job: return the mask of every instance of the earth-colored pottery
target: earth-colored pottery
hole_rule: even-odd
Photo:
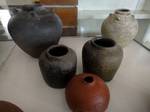
[[[116,10],[114,14],[110,14],[104,21],[102,25],[101,31],[103,36],[106,37],[111,38],[117,42],[120,46],[124,47],[128,45],[135,37],[137,35],[138,29],[138,23],[136,19],[134,17],[130,12],[130,10],[126,9],[118,9],[120,10]]]
[[[62,88],[66,87],[67,84],[74,75],[76,71],[77,58],[76,54],[72,49],[67,47],[63,45],[54,45],[50,47],[46,50],[46,51],[42,53],[39,59],[39,62],[40,68],[44,78],[48,85],[54,88]]]
[[[58,16],[48,9],[44,8],[41,6],[24,6],[22,9],[17,12],[17,9],[15,15],[10,18],[8,25],[8,30],[13,39],[18,46],[27,53],[32,56],[36,58],[37,58],[40,56],[41,52],[45,50],[47,48],[52,45],[57,44],[61,36],[62,30],[62,24],[60,19]]]
[[[109,81],[112,80],[115,74],[121,63],[123,56],[123,52],[122,48],[118,45],[117,45],[115,41],[111,40],[113,39],[98,37],[100,38],[95,38],[86,42],[82,50],[82,52],[83,68],[84,72],[91,73],[93,73],[97,75],[105,81]]]
[[[104,81],[99,78],[98,76],[91,74],[87,73],[83,73],[73,77],[69,83],[68,84],[66,88],[65,95],[66,93],[66,98],[68,105],[72,111],[73,112],[105,112],[105,111],[107,108],[109,103],[110,95],[109,90],[107,86],[104,82]]]
[[[0,101],[0,112],[23,112],[19,107],[9,102],[5,101]]]

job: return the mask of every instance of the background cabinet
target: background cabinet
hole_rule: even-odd
[[[41,2],[39,3],[45,5],[51,9],[52,8],[55,13],[60,17],[63,23],[63,34],[61,35],[66,36],[76,36],[77,34],[77,16],[78,10],[76,6],[78,2],[78,0],[42,0],[38,1]]]
[[[52,5],[73,5],[77,4],[77,0],[41,0],[39,1],[43,4]]]
[[[147,41],[150,41],[149,36],[150,38],[150,0],[101,0],[0,0],[0,4],[1,6],[6,5],[17,5],[32,4],[36,2],[39,2],[47,7],[52,8],[53,8],[55,12],[59,15],[62,20],[63,24],[63,35],[69,35],[67,36],[78,35],[76,34],[81,35],[87,37],[87,36],[91,36],[100,35],[101,33],[100,31],[101,25],[104,19],[112,12],[116,9],[122,8],[126,8],[130,9],[137,19],[138,19],[140,26],[139,32],[136,38],[136,40],[145,44],[146,43],[147,45]],[[4,16],[0,11],[0,15],[5,22],[6,20]],[[4,26],[7,27],[6,23]]]

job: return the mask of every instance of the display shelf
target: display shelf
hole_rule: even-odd
[[[79,10],[78,13],[78,19],[105,19],[109,14],[114,12],[114,10]],[[134,14],[136,19],[150,19],[150,10],[134,10],[136,11],[132,11],[130,12]]]
[[[15,46],[11,53],[3,65],[0,69],[0,99],[3,100],[9,101],[17,105],[25,112],[71,112],[66,103],[65,97],[65,93],[64,89],[54,89],[48,86],[43,79],[41,72],[39,67],[38,60],[31,57],[24,52],[17,46]],[[149,64],[150,56],[150,52],[148,51],[140,45],[133,41],[132,40],[131,44],[124,48],[124,55],[123,60],[113,80],[107,83],[110,91],[110,101],[108,109],[106,112],[150,112],[149,104],[150,92],[150,68],[149,70],[150,62]],[[83,72],[82,67],[82,48],[85,43],[92,38],[72,37],[61,38],[59,44],[63,44],[71,48],[76,52],[77,56],[77,74]]]

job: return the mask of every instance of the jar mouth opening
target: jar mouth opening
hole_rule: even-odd
[[[60,45],[58,46],[56,46],[48,50],[48,55],[55,56],[56,57],[60,57],[66,55],[68,52],[68,48],[64,46]]]
[[[129,15],[130,14],[130,10],[128,9],[119,9],[115,11],[116,14]]]
[[[94,80],[92,76],[86,76],[84,79],[85,82],[88,83],[92,83]]]
[[[114,47],[115,46],[115,42],[111,39],[107,38],[97,38],[92,41],[95,46],[100,47],[107,48]]]

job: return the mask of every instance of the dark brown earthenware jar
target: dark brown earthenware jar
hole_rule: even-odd
[[[23,112],[19,107],[9,102],[5,101],[0,101],[0,112]]]
[[[91,74],[84,73],[73,77],[69,83],[68,84],[66,88],[65,95],[66,93],[66,99],[69,106],[72,111],[73,112],[105,112],[108,106],[110,97],[109,90],[107,86],[104,82],[104,81],[99,78],[98,76]]]
[[[77,58],[76,54],[72,49],[67,47],[63,45],[54,45],[50,47],[46,50],[46,51],[42,53],[39,59],[39,62],[40,68],[44,78],[48,85],[49,85],[54,88],[62,88],[66,87],[67,84],[74,75],[76,71]]]
[[[9,21],[8,26],[8,30],[12,38],[19,47],[27,53],[32,56],[36,58],[38,58],[42,52],[50,46],[53,45],[57,44],[61,36],[62,30],[62,24],[60,18],[54,13],[48,9],[45,8],[41,6],[32,6],[28,5],[30,6],[23,6],[23,8],[17,11],[17,9],[15,15],[13,15]]]
[[[122,48],[118,45],[117,45],[115,41],[111,40],[113,39],[98,37],[100,38],[95,38],[87,42],[86,43],[83,48],[82,50],[83,68],[84,72],[93,73],[97,75],[105,81],[109,81],[112,80],[121,63],[123,56],[123,52]]]

